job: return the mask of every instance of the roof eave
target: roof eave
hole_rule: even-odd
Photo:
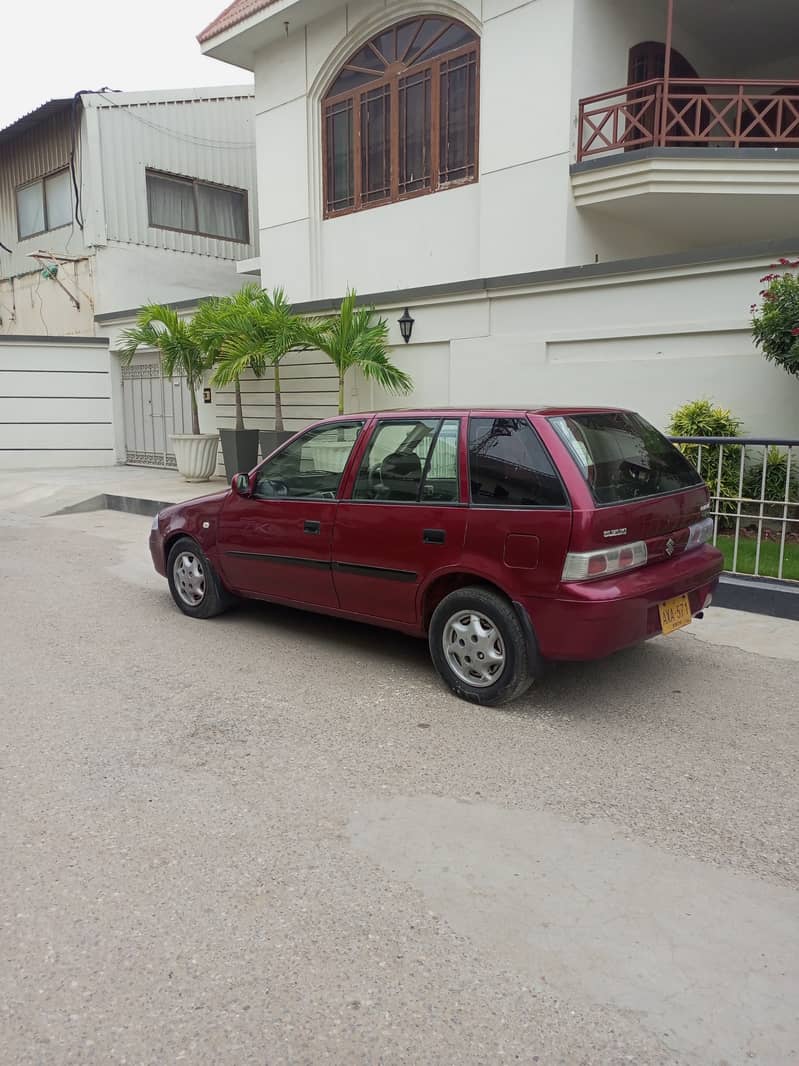
[[[277,0],[277,1],[213,35],[204,39],[201,33],[197,39],[203,54],[250,71],[254,69],[254,57],[256,52],[267,45],[276,41],[286,34],[286,20],[295,27],[305,5],[303,0]],[[289,10],[293,16],[290,21],[285,18]]]
[[[73,98],[59,98],[48,101],[32,111],[20,117],[0,131],[0,144],[5,143],[19,136],[54,116],[66,113],[73,107]]]

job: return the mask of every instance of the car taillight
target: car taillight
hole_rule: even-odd
[[[640,541],[617,547],[582,553],[569,553],[566,557],[562,577],[562,581],[580,581],[609,576],[645,565],[648,557],[646,542]]]
[[[714,519],[708,518],[689,527],[689,537],[685,549],[686,552],[699,547],[711,541],[713,537],[714,529]]]

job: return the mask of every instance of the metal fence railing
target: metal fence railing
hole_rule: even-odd
[[[673,441],[694,464],[708,486],[711,496],[711,514],[714,519],[714,543],[725,553],[725,570],[739,574],[799,581],[799,440],[785,439],[721,437],[671,437]]]

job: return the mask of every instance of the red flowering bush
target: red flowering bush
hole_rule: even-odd
[[[799,260],[781,259],[771,269],[783,272],[768,273],[760,279],[767,286],[760,291],[762,306],[752,305],[752,328],[755,345],[761,349],[765,357],[795,376],[799,376],[799,279],[794,272],[799,268]]]

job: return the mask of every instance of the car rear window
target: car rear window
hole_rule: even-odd
[[[590,488],[597,504],[614,504],[650,496],[665,494],[701,485],[703,481],[692,465],[660,432],[638,415],[628,412],[602,412],[553,417],[550,422],[573,455]]]

